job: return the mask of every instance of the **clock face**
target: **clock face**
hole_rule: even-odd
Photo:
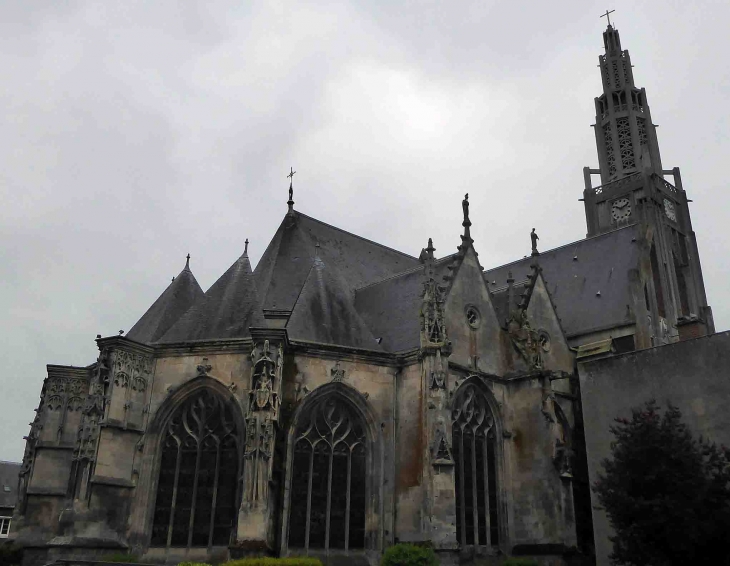
[[[671,220],[676,222],[677,218],[675,204],[671,201],[667,199],[664,199],[664,208],[666,216]]]
[[[613,220],[617,222],[628,219],[631,214],[631,204],[628,198],[622,197],[614,201],[612,205],[611,212]]]

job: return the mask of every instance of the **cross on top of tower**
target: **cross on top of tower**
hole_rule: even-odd
[[[601,17],[607,17],[608,25],[611,26],[610,17],[610,13],[616,12],[613,10],[608,11],[607,9],[606,13],[601,15]]]
[[[290,167],[290,174],[286,177],[290,179],[289,195],[289,199],[287,203],[289,208],[289,212],[293,212],[293,203],[294,205],[293,196],[293,176],[297,173],[293,169],[293,167]]]

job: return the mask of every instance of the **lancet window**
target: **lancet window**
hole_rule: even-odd
[[[235,423],[231,407],[212,391],[204,389],[185,402],[176,410],[165,429],[161,447],[161,459],[151,541],[152,546],[179,547],[208,547],[228,544],[236,520],[241,434]]]
[[[350,403],[335,395],[330,395],[312,406],[310,410],[300,418],[295,433],[292,473],[288,546],[292,548],[351,549],[364,548],[365,539],[366,483],[366,468],[367,452],[365,427],[362,419]]]
[[[496,465],[494,419],[485,395],[474,383],[467,383],[459,389],[455,398],[452,411],[453,455],[455,466],[456,505],[457,525],[457,540],[462,547],[469,545],[494,546],[499,545],[499,524]]]

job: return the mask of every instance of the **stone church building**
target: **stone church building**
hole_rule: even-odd
[[[611,26],[604,32],[605,54],[599,57],[604,92],[596,99],[596,135],[599,169],[584,168],[587,238],[540,254],[535,234],[531,256],[494,269],[482,264],[469,229],[480,216],[464,197],[462,226],[453,230],[457,253],[437,256],[432,242],[411,254],[393,250],[296,211],[291,186],[287,211],[255,270],[246,250],[205,293],[187,265],[125,336],[97,337],[98,359],[87,367],[49,365],[36,415],[28,435],[12,537],[25,546],[28,564],[130,551],[145,561],[216,560],[253,552],[286,555],[310,554],[376,563],[383,549],[399,541],[430,542],[445,560],[461,555],[525,554],[561,559],[572,549],[591,552],[591,525],[576,361],[639,349],[714,332],[686,198],[678,169],[664,170],[644,88],[636,88],[628,52],[621,49],[618,32]]]

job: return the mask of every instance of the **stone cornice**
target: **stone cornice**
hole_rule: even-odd
[[[347,346],[298,340],[293,340],[290,344],[290,350],[293,354],[315,357],[323,357],[345,359],[353,359],[384,366],[395,367],[409,365],[419,362],[419,349],[397,353],[391,353]]]
[[[89,371],[93,366],[84,367],[68,366],[49,364],[46,366],[48,377],[58,377],[79,379],[77,378],[86,379],[89,375]]]

